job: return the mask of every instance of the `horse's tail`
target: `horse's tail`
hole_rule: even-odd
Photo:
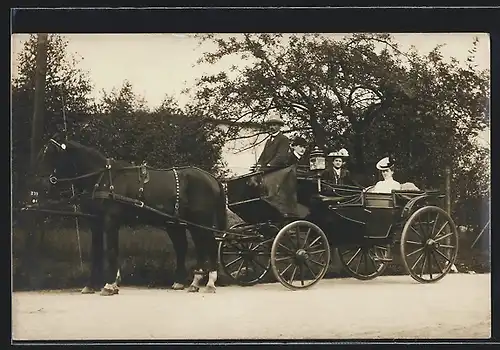
[[[226,230],[227,224],[227,208],[226,191],[224,186],[222,182],[218,180],[217,180],[219,187],[220,195],[218,196],[218,200],[216,204],[216,225],[218,230]]]

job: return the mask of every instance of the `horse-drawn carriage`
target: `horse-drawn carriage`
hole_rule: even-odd
[[[295,166],[268,172],[253,172],[227,181],[228,207],[246,222],[231,227],[230,231],[239,233],[239,237],[228,232],[219,244],[219,259],[222,270],[241,285],[252,285],[264,279],[272,269],[276,279],[289,289],[298,289],[310,287],[322,279],[329,267],[331,255],[331,247],[335,247],[344,269],[350,276],[363,280],[372,279],[382,274],[394,258],[391,248],[399,244],[402,261],[407,271],[414,279],[422,283],[438,281],[446,275],[455,261],[458,250],[458,237],[454,222],[441,207],[444,196],[435,191],[394,191],[390,193],[373,193],[357,187],[336,185],[320,180],[316,173],[297,170]]]
[[[106,282],[111,282],[118,268],[118,230],[120,225],[135,217],[142,216],[143,223],[153,223],[166,227],[177,254],[177,278],[183,280],[186,249],[185,228],[189,228],[197,249],[197,267],[201,268],[204,259],[208,257],[211,272],[217,270],[217,259],[222,270],[242,285],[252,285],[264,279],[272,269],[277,280],[290,289],[308,288],[323,278],[330,264],[331,247],[336,247],[340,260],[349,274],[357,279],[370,279],[382,274],[393,259],[391,248],[399,244],[403,262],[408,273],[418,282],[434,282],[444,277],[454,263],[458,252],[458,239],[456,227],[449,215],[440,207],[443,196],[433,191],[394,191],[389,194],[370,193],[361,188],[335,185],[321,180],[312,160],[311,169],[301,170],[294,166],[262,172],[254,172],[227,180],[225,192],[221,183],[208,173],[194,167],[182,167],[166,169],[153,169],[146,166],[134,166],[107,158],[95,150],[71,141],[59,142],[52,139],[45,147],[41,156],[38,185],[45,191],[62,183],[73,183],[80,192],[72,197],[72,201],[80,201],[82,211],[77,214],[93,217],[92,236],[93,257],[90,282],[94,286],[100,283],[96,266],[102,263],[102,235],[106,232],[108,256],[110,269]],[[245,221],[226,230],[226,206]],[[25,209],[50,212],[33,198]],[[195,277],[191,290],[196,291],[198,287]],[[72,211],[62,211],[61,215],[73,215]],[[219,241],[218,257],[214,234]],[[209,275],[210,287],[216,290]],[[115,290],[111,288],[107,295],[114,294]]]

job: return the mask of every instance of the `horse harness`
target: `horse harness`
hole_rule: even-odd
[[[117,170],[131,170],[138,169],[138,178],[139,186],[137,199],[132,198],[121,195],[114,192],[114,189],[112,173],[112,158],[106,158],[106,163],[105,168],[86,174],[71,178],[58,179],[52,175],[50,177],[50,182],[54,185],[59,182],[69,182],[94,176],[100,174],[94,186],[91,197],[93,199],[103,198],[101,199],[110,198],[124,202],[131,203],[139,207],[144,207],[144,185],[150,181],[150,175],[148,170],[148,166],[145,162],[138,166],[131,166],[119,168]],[[180,184],[179,175],[177,170],[175,167],[170,169],[161,169],[164,170],[172,170],[174,175],[175,183],[176,187],[175,192],[174,217],[179,217],[180,197]],[[105,175],[107,173],[109,185],[109,191],[100,190],[102,180]],[[106,186],[106,183],[101,186]]]

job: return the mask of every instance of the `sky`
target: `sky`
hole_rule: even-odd
[[[66,34],[62,35],[68,40],[68,51],[80,57],[79,67],[88,73],[94,85],[93,97],[99,98],[103,89],[108,92],[115,88],[119,89],[125,79],[130,81],[136,93],[144,97],[149,106],[153,108],[160,105],[166,94],[175,97],[181,106],[189,101],[189,97],[180,94],[183,89],[194,85],[197,78],[205,74],[211,74],[228,69],[231,65],[240,63],[239,59],[229,59],[215,65],[197,65],[196,61],[201,57],[203,53],[214,48],[214,44],[206,43],[200,45],[198,40],[190,35],[165,33],[166,34]],[[401,51],[407,51],[413,44],[420,53],[427,53],[438,45],[444,44],[441,50],[444,57],[448,59],[454,57],[464,63],[475,36],[479,39],[476,63],[479,69],[490,69],[490,42],[488,34],[479,33],[405,33],[403,34],[392,34]],[[249,151],[244,154],[232,154],[229,144],[224,154],[230,168],[237,173],[244,173],[255,160],[254,152]],[[12,75],[15,76],[17,69],[16,58],[29,34],[13,34],[11,49],[12,57]],[[324,34],[338,39],[346,34]],[[480,136],[489,142],[489,132]],[[255,150],[259,155],[261,146]]]

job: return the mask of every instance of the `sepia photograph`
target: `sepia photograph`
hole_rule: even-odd
[[[12,33],[11,38],[11,207],[12,340],[120,341],[309,340],[487,339],[491,338],[490,170],[490,36],[486,33],[254,33]]]

